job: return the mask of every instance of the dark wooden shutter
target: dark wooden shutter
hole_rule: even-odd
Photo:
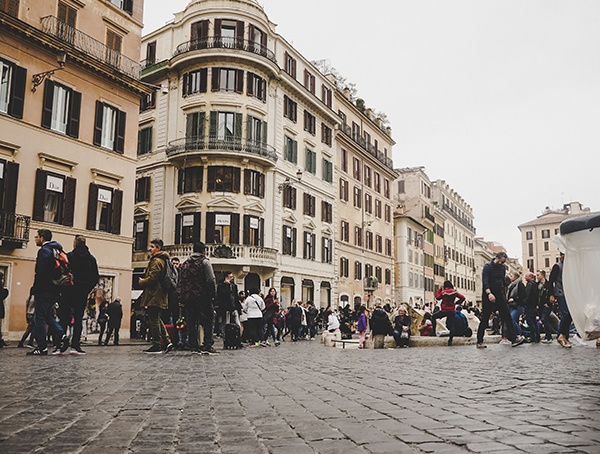
[[[292,256],[296,257],[297,253],[297,230],[296,228],[292,228],[291,230],[292,248]]]
[[[326,263],[326,255],[325,248],[326,238],[323,237],[322,240],[322,253],[321,262]]]
[[[67,129],[67,135],[74,138],[78,138],[79,131],[80,119],[81,102],[82,94],[73,90],[71,93],[69,111],[69,119]]]
[[[215,140],[217,139],[218,119],[218,112],[214,111],[210,111],[209,126],[209,136],[210,140]]]
[[[124,153],[125,128],[126,124],[126,113],[122,111],[118,111],[117,118],[117,122],[118,122],[117,126],[115,146],[115,151],[119,153]]]
[[[309,213],[309,194],[305,193],[303,195],[303,213],[304,215],[308,215]]]
[[[177,192],[178,194],[182,194],[184,193],[184,189],[185,169],[179,169],[178,172],[178,181]]]
[[[194,213],[194,222],[192,236],[193,234],[193,241],[196,242],[200,241],[201,216],[201,212],[198,212]]]
[[[241,215],[233,213],[231,214],[230,231],[230,244],[239,244],[240,216]]]
[[[243,244],[246,245],[250,245],[250,216],[248,215],[244,215],[243,224]]]
[[[44,206],[46,189],[47,177],[47,172],[41,169],[37,169],[36,174],[35,188],[34,199],[34,203],[32,216],[33,220],[38,221],[44,221]]]
[[[86,228],[89,230],[96,230],[96,218],[98,206],[98,185],[90,182],[89,188],[89,192],[87,212],[87,217]]]
[[[251,188],[251,171],[245,168],[244,173],[244,194],[250,194]]]
[[[181,234],[182,218],[182,214],[176,214],[175,223],[175,240],[174,244],[178,245],[181,244]]]
[[[253,96],[254,94],[253,88],[254,88],[253,84],[254,74],[250,72],[248,72],[247,75],[247,95],[249,96]]]
[[[123,5],[123,10],[130,14],[130,15],[133,14],[133,0],[124,0]]]
[[[199,30],[200,32],[200,38],[201,40],[205,40],[208,36],[208,32],[209,22],[208,20],[203,20],[201,21],[200,22]]]
[[[23,115],[25,91],[27,76],[27,71],[25,68],[15,65],[13,68],[13,79],[12,81],[10,99],[8,109],[8,115],[21,119]]]
[[[261,218],[259,221],[259,246],[263,247],[264,245],[264,219]]]
[[[263,146],[266,146],[267,142],[268,127],[266,121],[262,121],[261,126],[261,142]]]
[[[207,90],[208,68],[203,68],[199,70],[200,82],[200,91],[201,93],[205,93],[208,91]]]
[[[235,89],[236,93],[243,93],[244,75],[244,71],[239,69],[237,71],[236,69]]]
[[[214,24],[214,29],[215,47],[222,47],[222,41],[221,37],[222,33],[222,19],[215,19]]]
[[[265,31],[261,36],[261,46],[262,44],[261,54],[265,55],[263,54],[266,52],[267,48],[267,34]]]
[[[297,205],[296,201],[297,197],[297,192],[296,188],[292,188],[292,193],[291,191],[292,196],[291,207],[294,211],[296,209]]]
[[[51,128],[52,113],[52,109],[54,90],[54,83],[46,78],[45,84],[42,116],[42,127],[49,129]]]
[[[62,224],[68,226],[72,227],[74,224],[75,195],[76,193],[76,179],[74,178],[67,177],[65,183],[64,202],[63,217]]]
[[[5,165],[5,173],[4,177],[5,183],[4,189],[5,193],[3,210],[11,213],[15,213],[16,209],[16,202],[18,181],[19,171],[19,164],[12,162],[7,162]]]
[[[314,233],[310,235],[311,249],[311,255],[310,259],[315,260],[316,256],[316,236]]]
[[[264,198],[265,196],[265,175],[261,173],[259,176],[259,197]]]
[[[239,49],[243,49],[244,45],[244,37],[245,39],[244,31],[244,27],[245,25],[243,21],[237,21],[236,28],[236,40],[237,48]]]
[[[123,191],[115,189],[113,191],[111,207],[111,233],[119,235],[121,232],[121,224],[123,204]]]
[[[94,145],[100,146],[102,137],[102,129],[103,113],[104,105],[101,101],[96,101],[95,117],[94,126],[94,130],[93,141]]]
[[[212,166],[208,166],[207,177],[207,191],[210,192],[215,192],[216,190],[216,167]]]
[[[220,68],[214,66],[211,70],[211,87],[212,91],[219,91],[220,87]]]
[[[242,134],[243,115],[240,113],[235,113],[234,124],[234,136],[237,144],[241,144]]]
[[[232,192],[237,193],[241,192],[240,191],[240,182],[241,172],[240,168],[232,168]]]
[[[206,244],[214,244],[215,240],[214,241],[215,227],[215,213],[210,212],[206,214],[206,231],[205,240]]]
[[[189,94],[189,85],[190,75],[189,73],[185,73],[183,76],[182,96],[185,97]]]

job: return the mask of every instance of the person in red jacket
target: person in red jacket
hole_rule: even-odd
[[[436,293],[436,300],[441,301],[441,309],[433,315],[432,319],[433,329],[433,336],[435,336],[436,326],[437,320],[446,317],[446,325],[450,333],[448,341],[448,345],[451,347],[454,335],[454,328],[455,310],[456,304],[461,304],[465,301],[465,297],[457,291],[449,280],[446,280]]]

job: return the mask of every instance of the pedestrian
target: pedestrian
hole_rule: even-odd
[[[167,263],[169,256],[163,249],[164,242],[158,238],[150,242],[149,250],[151,257],[143,277],[139,281],[139,285],[143,290],[141,297],[141,305],[147,308],[147,312],[149,320],[152,338],[152,346],[144,352],[150,354],[168,353],[175,347],[169,338],[165,326],[161,318],[161,311],[168,309],[168,295],[164,288],[162,281],[165,276]],[[161,343],[166,345],[164,351]]]
[[[287,318],[289,330],[291,334],[291,338],[293,342],[296,342],[301,334],[301,326],[303,314],[303,310],[300,303],[294,302],[288,310],[288,316]],[[339,320],[338,324],[337,328],[339,328]]]
[[[488,325],[490,314],[497,309],[501,319],[507,330],[507,338],[510,340],[513,347],[520,345],[524,342],[524,337],[516,335],[513,323],[510,314],[506,298],[506,268],[505,263],[509,256],[504,252],[500,250],[492,260],[484,265],[482,272],[483,293],[482,298],[483,312],[477,335],[477,348],[484,348],[488,347],[483,343],[484,332]]]
[[[2,348],[10,345],[10,342],[6,341],[3,337],[1,329],[3,321],[5,317],[5,301],[8,296],[9,292],[5,285],[5,278],[4,273],[0,272],[0,348]]]
[[[92,289],[96,287],[99,281],[99,273],[96,259],[90,252],[86,242],[86,237],[82,235],[76,235],[73,241],[73,250],[67,254],[69,261],[69,266],[74,278],[74,285],[63,289],[59,304],[59,317],[61,326],[65,332],[71,318],[73,319],[72,337],[70,342],[71,348],[70,354],[81,355],[86,354],[81,348],[81,337],[83,325],[83,318],[85,311],[88,296]]]
[[[111,336],[114,332],[114,345],[117,346],[119,345],[119,331],[121,323],[123,317],[123,313],[121,301],[121,298],[117,297],[113,302],[109,304],[107,308],[108,314],[108,329],[104,345],[108,345]]]
[[[217,316],[221,322],[220,324],[221,330],[218,334],[223,334],[224,330],[224,325],[231,323],[238,324],[236,308],[236,301],[238,293],[238,288],[234,280],[234,274],[230,271],[225,271],[223,281],[218,284],[216,292],[216,299],[215,304],[218,309]]]
[[[393,336],[395,340],[397,347],[403,348],[407,348],[409,346],[410,334],[411,319],[407,312],[406,306],[401,306],[398,310],[398,314],[394,320],[394,325]]]
[[[521,282],[520,281],[519,288],[520,299],[524,307],[525,319],[530,331],[530,341],[534,343],[540,343],[540,333],[537,320],[538,304],[539,295],[538,294],[538,285],[536,281],[536,277],[532,271],[525,274],[525,283]]]
[[[18,345],[18,348],[24,348],[25,341],[29,338],[27,346],[30,348],[34,348],[33,341],[34,316],[35,310],[35,300],[33,294],[33,286],[30,290],[29,296],[26,301],[26,317],[27,327]]]
[[[358,348],[360,349],[364,348],[364,343],[366,338],[367,326],[366,307],[362,304],[358,309],[358,313],[357,330],[359,333],[359,343]]]
[[[247,324],[248,330],[248,340],[250,344],[254,344],[256,346],[261,346],[262,334],[262,329],[263,311],[265,308],[264,300],[260,297],[258,288],[250,288],[242,309],[248,316]]]
[[[187,314],[187,324],[189,339],[189,346],[192,354],[214,354],[218,352],[214,349],[213,329],[215,314],[213,303],[216,293],[216,280],[212,265],[205,254],[205,244],[197,241],[193,246],[193,252],[187,260],[181,265],[178,289],[179,301],[184,307]],[[203,341],[201,347],[199,340],[199,326],[203,327]]]
[[[545,344],[552,343],[553,340],[552,335],[552,325],[551,321],[552,305],[550,302],[550,295],[552,290],[549,282],[546,278],[546,274],[545,270],[538,270],[536,275],[537,281],[537,292],[538,298],[537,305],[539,309],[540,317],[544,330],[545,336],[541,342]]]
[[[524,303],[522,299],[523,295],[521,291],[522,288],[519,284],[523,283],[523,279],[520,272],[516,271],[512,271],[509,275],[510,282],[507,289],[507,300],[511,317],[517,336],[522,336],[522,331],[519,322],[522,315],[524,315],[525,311]]]
[[[247,342],[247,322],[248,318],[246,313],[243,310],[243,304],[246,298],[246,291],[242,290],[238,292],[238,301],[237,305],[239,314],[239,319],[241,326],[241,336],[240,340],[242,343]]]
[[[168,306],[167,315],[166,319],[170,324],[175,325],[177,320],[180,316],[180,309],[178,301],[177,287],[171,287],[168,291]],[[181,264],[179,257],[174,257],[170,259],[173,266],[178,272]]]
[[[438,289],[435,296],[436,300],[441,301],[441,310],[433,314],[432,321],[433,330],[432,335],[436,336],[436,328],[437,320],[446,317],[446,326],[449,331],[448,346],[451,346],[455,335],[454,329],[455,313],[456,305],[465,302],[465,296],[458,292],[454,287],[451,281],[447,280]]]
[[[310,340],[314,340],[317,334],[317,322],[316,320],[318,315],[318,311],[315,307],[312,301],[307,302],[306,315],[307,325],[309,333]]]
[[[392,333],[392,325],[387,314],[382,308],[381,304],[378,303],[370,318],[370,325],[373,341],[374,349],[380,349],[384,347],[385,336]]]
[[[97,322],[99,326],[98,345],[99,346],[103,345],[102,339],[104,334],[107,330],[108,320],[108,307],[109,303],[103,296],[102,302],[100,304],[98,317]]]
[[[46,332],[47,324],[54,337],[54,349],[53,354],[62,354],[68,349],[69,345],[68,339],[61,326],[54,317],[54,307],[60,296],[60,287],[52,281],[57,278],[55,255],[55,251],[62,252],[64,248],[57,242],[52,240],[52,232],[47,229],[40,229],[34,237],[36,245],[40,248],[37,254],[35,266],[35,272],[33,288],[35,306],[34,325],[34,335],[38,345],[26,355],[42,356],[48,355]]]
[[[565,296],[564,292],[562,276],[563,277],[564,253],[560,252],[559,260],[553,267],[550,274],[549,281],[551,290],[550,297],[550,303],[558,302],[558,305],[561,316],[558,331],[557,341],[563,348],[571,348],[571,344],[569,341],[570,328],[572,320]]]
[[[280,345],[279,336],[280,332],[276,332],[275,322],[274,321],[276,315],[279,311],[280,306],[279,301],[276,288],[270,288],[264,300],[265,304],[264,320],[265,332],[264,339],[268,346],[269,344],[268,340],[270,335],[271,336],[275,345],[276,346]]]

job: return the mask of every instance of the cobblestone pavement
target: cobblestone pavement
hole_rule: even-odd
[[[165,355],[146,355],[140,352],[144,346],[90,347],[85,357],[26,357],[24,349],[6,348],[0,351],[0,453],[246,453],[494,453],[600,453],[600,351],[591,347],[577,347],[567,350],[555,345],[526,345],[516,348],[495,345],[479,350],[472,346],[373,350],[360,350],[327,348],[317,342],[304,341],[275,347],[225,351],[213,356],[200,356],[176,351]]]

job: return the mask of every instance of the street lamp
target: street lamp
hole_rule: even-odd
[[[37,87],[48,77],[52,76],[57,71],[63,70],[66,62],[67,54],[63,49],[60,49],[57,58],[57,62],[59,65],[59,67],[48,71],[32,75],[32,81],[33,85],[32,88],[32,92],[35,92]]]
[[[293,186],[294,182],[288,177],[286,177],[283,183],[278,184],[278,190],[280,194],[283,190]],[[296,173],[296,177],[298,182],[300,182],[303,174],[301,170],[299,169]]]

